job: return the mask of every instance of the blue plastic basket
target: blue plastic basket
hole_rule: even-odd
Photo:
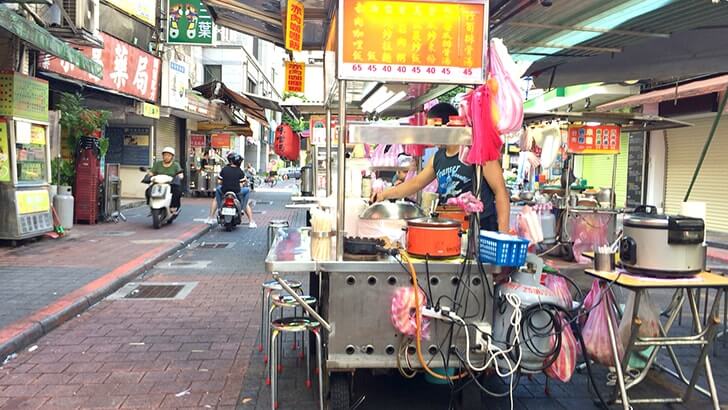
[[[479,256],[481,262],[488,263],[497,266],[503,266],[520,267],[525,263],[529,241],[515,236],[502,234],[495,232],[485,231],[481,231],[479,236],[480,248]]]

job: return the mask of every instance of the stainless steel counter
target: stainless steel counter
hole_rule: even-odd
[[[292,228],[288,229],[280,229],[266,259],[266,272],[310,272],[315,271],[353,273],[358,272],[383,273],[402,272],[402,267],[398,260],[390,256],[383,256],[376,260],[366,261],[359,260],[329,261],[312,261],[310,251],[310,228]],[[423,260],[418,259],[413,261],[415,269],[418,273],[423,274],[428,270],[432,273],[457,273],[461,269],[464,258],[445,260],[431,260],[427,263]],[[487,271],[491,271],[492,267],[486,266]],[[332,238],[332,243],[337,239]],[[474,272],[477,267],[473,266]]]

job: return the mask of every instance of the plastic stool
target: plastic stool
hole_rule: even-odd
[[[263,283],[261,287],[261,323],[258,337],[259,343],[258,348],[259,352],[265,352],[264,358],[264,362],[268,363],[268,355],[270,343],[270,330],[269,332],[270,318],[268,315],[271,304],[270,300],[272,291],[280,291],[283,289],[276,280],[270,280]],[[289,285],[293,289],[300,292],[302,285],[301,281],[284,279],[285,283]]]

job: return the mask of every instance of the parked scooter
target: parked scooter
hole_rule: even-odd
[[[235,193],[230,191],[223,194],[223,200],[220,207],[218,209],[218,223],[225,228],[225,230],[229,232],[233,230],[233,228],[241,223],[242,206]]]
[[[151,176],[147,174],[141,182],[151,184],[149,205],[154,229],[158,229],[164,224],[171,224],[177,217],[181,211],[181,207],[174,212],[170,211],[170,207],[172,199],[172,184],[181,184],[179,174],[173,178],[167,175],[159,175]],[[147,172],[147,168],[140,167],[141,172]]]

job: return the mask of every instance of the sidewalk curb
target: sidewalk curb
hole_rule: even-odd
[[[67,321],[82,313],[138,276],[152,268],[156,264],[184,248],[210,231],[211,225],[204,225],[204,227],[184,238],[191,230],[185,233],[179,243],[136,265],[115,273],[116,269],[106,273],[96,281],[108,281],[91,292],[71,300],[65,301],[65,306],[54,312],[50,312],[40,320],[30,320],[26,323],[15,323],[8,326],[8,328],[18,328],[18,333],[4,342],[0,342],[0,360],[4,360],[6,356],[19,351]],[[53,305],[49,305],[33,314],[42,313],[44,309],[49,309]],[[53,303],[64,303],[64,296]]]

